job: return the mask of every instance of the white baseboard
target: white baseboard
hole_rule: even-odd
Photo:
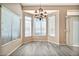
[[[72,46],[79,47],[79,45],[74,45]]]
[[[32,40],[35,41],[40,41],[38,42],[44,41],[48,41],[46,40]],[[31,42],[32,41],[25,41],[27,42],[23,42],[23,44]]]
[[[59,43],[55,42],[48,41],[48,42],[53,43],[59,45]]]
[[[58,44],[61,45],[68,45],[66,44]]]
[[[68,45],[68,46],[79,47],[79,45]]]

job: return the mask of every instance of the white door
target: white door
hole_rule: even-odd
[[[66,34],[67,44],[70,45],[79,45],[79,16],[71,16],[67,18],[66,25]]]

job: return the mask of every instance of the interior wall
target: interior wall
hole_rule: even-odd
[[[42,6],[43,9],[50,10],[59,10],[59,44],[65,45],[66,43],[66,22],[67,10],[79,10],[79,5],[54,5],[50,6]],[[27,6],[23,7],[23,10],[32,10],[39,9],[39,6]]]
[[[3,45],[1,45],[1,53],[2,51],[1,55],[9,55],[18,48],[18,47],[22,45],[22,39],[20,38],[15,40],[14,40],[7,43]],[[19,15],[21,21],[22,19],[22,12],[21,5],[19,4],[0,4],[3,5],[9,9],[11,10],[18,15]]]

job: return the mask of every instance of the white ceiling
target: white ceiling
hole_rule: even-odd
[[[47,12],[47,14],[49,14],[59,12],[59,10],[43,10]],[[35,10],[22,10],[26,13],[35,14]]]
[[[21,3],[22,6],[38,6],[43,5],[44,6],[57,5],[79,5],[79,3],[47,3],[43,2],[45,3],[39,3],[41,2],[37,3],[28,2],[30,3],[26,2],[28,3]]]
[[[34,6],[32,7],[37,6],[41,6],[39,5],[43,6],[47,6],[60,5],[79,5],[79,3],[54,3],[53,0],[25,0],[28,2],[24,3],[21,3],[21,4],[24,8],[26,6],[27,7]],[[31,13],[29,14],[34,14],[35,10],[24,10],[24,12]],[[47,14],[48,12],[49,14],[53,12],[56,12],[56,10],[52,11],[53,10],[47,10]],[[61,0],[59,0],[59,1],[60,1]]]

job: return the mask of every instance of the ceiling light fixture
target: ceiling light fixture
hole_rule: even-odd
[[[34,16],[35,18],[39,18],[40,21],[42,18],[47,18],[47,11],[45,11],[45,10],[41,8],[41,4],[40,3],[40,7],[37,11],[36,9],[35,12]]]

